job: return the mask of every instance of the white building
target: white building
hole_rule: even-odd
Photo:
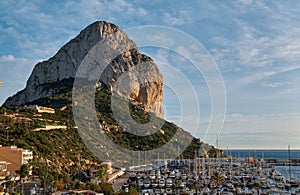
[[[35,105],[25,105],[24,108],[32,110],[35,110],[39,112],[40,113],[50,113],[54,114],[55,112],[56,111],[52,108],[46,107]]]

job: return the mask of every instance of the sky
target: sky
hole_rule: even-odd
[[[216,144],[216,137],[215,132],[219,132],[219,147],[224,148],[287,148],[289,144],[293,149],[300,148],[300,80],[299,76],[300,70],[300,1],[261,1],[243,0],[221,1],[199,1],[195,0],[187,1],[161,1],[157,0],[149,1],[130,1],[118,0],[114,1],[82,0],[67,1],[23,0],[1,0],[0,5],[0,81],[4,82],[0,90],[0,105],[7,98],[25,87],[28,78],[35,64],[40,61],[46,60],[52,56],[66,43],[88,25],[97,20],[104,20],[115,24],[124,30],[143,25],[156,25],[170,27],[181,31],[192,37],[201,44],[216,65],[224,83],[226,95],[226,110],[224,124],[221,116],[215,118],[223,123],[222,128],[206,132],[210,135],[210,139],[204,139],[206,130],[210,124],[212,109],[211,89],[204,75],[196,69],[183,52],[179,53],[163,48],[140,47],[140,51],[152,57],[155,61],[163,74],[165,83],[176,83],[177,89],[164,85],[164,100],[165,118],[183,127],[197,137],[211,144]],[[187,92],[185,88],[174,74],[182,75],[190,84],[194,90]],[[190,113],[182,114],[182,106],[188,110],[199,108],[199,116]],[[192,93],[196,94],[196,102],[189,99]],[[171,74],[170,67],[178,73]],[[193,129],[194,125],[198,125],[197,129]],[[134,42],[136,37],[130,37]],[[182,124],[182,120],[187,122]]]

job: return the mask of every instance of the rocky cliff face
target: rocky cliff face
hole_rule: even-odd
[[[45,86],[52,83],[56,83],[65,79],[70,79],[75,78],[76,73],[79,66],[84,58],[93,47],[102,40],[116,33],[119,33],[118,39],[118,43],[122,42],[122,43],[126,44],[127,51],[119,55],[111,61],[104,71],[101,76],[99,75],[100,81],[113,90],[114,85],[123,73],[130,71],[130,69],[142,63],[146,63],[148,67],[145,67],[142,74],[138,75],[132,73],[126,74],[128,79],[123,79],[122,82],[119,82],[115,90],[121,95],[140,104],[144,105],[146,111],[154,112],[156,115],[162,117],[162,96],[163,78],[157,67],[151,58],[139,53],[138,49],[134,42],[128,38],[126,34],[120,30],[120,28],[113,24],[102,21],[98,21],[90,25],[80,32],[80,34],[65,45],[52,57],[46,61],[40,62],[36,64],[27,82],[26,88],[11,97],[10,97],[5,101],[4,106],[16,106],[26,104],[43,97],[48,97],[59,93],[59,88],[45,88]],[[118,45],[112,40],[113,47],[118,47]]]

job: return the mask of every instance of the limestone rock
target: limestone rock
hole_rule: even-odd
[[[102,21],[97,21],[90,25],[80,32],[80,34],[66,44],[52,57],[46,61],[40,62],[36,64],[27,82],[25,89],[10,97],[5,101],[4,106],[17,106],[27,104],[35,100],[45,97],[51,96],[59,93],[59,87],[50,88],[45,86],[50,84],[59,82],[65,79],[74,79],[79,66],[84,58],[95,45],[104,39],[112,35],[118,33],[117,37],[118,41],[111,40],[112,47],[117,48],[119,42],[123,43],[128,50],[114,58],[99,77],[101,82],[105,84],[109,89],[113,90],[114,86],[116,90],[120,95],[144,105],[146,111],[154,112],[157,116],[162,117],[162,96],[163,80],[162,76],[154,62],[150,57],[139,53],[138,49],[135,43],[127,37],[127,36],[120,28],[113,24]],[[140,64],[144,64],[142,74],[137,74],[129,70]],[[126,79],[118,80],[123,74],[128,75]]]

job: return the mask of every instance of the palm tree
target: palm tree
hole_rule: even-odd
[[[211,178],[211,182],[215,184],[217,185],[215,186],[219,186],[223,184],[224,184],[225,180],[225,176],[224,178],[220,173],[220,172],[217,171],[216,173],[215,171]]]
[[[29,174],[29,168],[27,164],[23,164],[20,168],[20,170],[15,171],[21,176],[19,177],[24,178],[28,176]]]
[[[196,191],[196,195],[198,195],[198,188],[199,190],[198,180],[194,180],[191,187],[193,189]]]
[[[235,193],[233,194],[237,195],[238,194],[237,191],[239,184],[237,183],[232,184],[234,185]]]
[[[253,186],[257,191],[257,195],[260,195],[260,191],[259,191],[262,186],[261,184],[256,182]]]
[[[173,186],[175,189],[177,194],[178,193],[179,195],[178,190],[180,186],[179,180],[177,179],[175,179],[174,182]]]
[[[29,169],[27,164],[23,164],[20,168],[20,170],[16,170],[16,173],[20,175],[20,179],[22,187],[22,194],[23,192],[24,179],[29,175]]]

